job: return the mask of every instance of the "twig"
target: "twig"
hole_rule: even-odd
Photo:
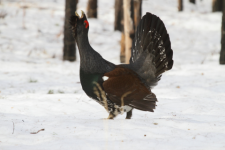
[[[46,129],[41,129],[36,132],[30,132],[30,134],[36,134],[40,132],[40,131],[44,131]]]
[[[205,59],[206,61],[207,56],[207,54],[202,61],[201,64],[204,64]]]
[[[14,134],[14,122],[12,120],[13,124],[13,130],[12,134]]]

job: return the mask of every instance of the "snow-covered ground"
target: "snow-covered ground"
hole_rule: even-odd
[[[120,116],[113,120],[104,120],[108,115],[102,106],[87,97],[83,91],[79,82],[79,61],[73,62],[62,61],[64,10],[64,0],[1,0],[0,11],[8,14],[5,18],[0,20],[0,150],[67,150],[71,149],[88,150],[112,150],[116,149],[127,150],[147,150],[151,149],[174,150],[178,149],[187,150],[193,149],[212,150],[225,150],[225,66],[219,65],[221,13],[211,13],[211,0],[197,1],[197,5],[192,5],[186,0],[184,6],[184,12],[177,12],[177,1],[167,0],[143,0],[143,14],[148,11],[158,15],[164,22],[170,35],[174,56],[174,66],[172,70],[164,74],[158,86],[153,89],[158,99],[157,107],[154,113],[135,110],[132,120],[125,120],[125,115]],[[113,31],[114,11],[114,0],[99,0],[99,19],[89,19],[90,25],[89,39],[92,46],[108,60],[115,63],[119,63],[120,33]],[[87,0],[79,0],[78,9],[86,9]],[[41,129],[45,129],[35,134],[30,134]]]

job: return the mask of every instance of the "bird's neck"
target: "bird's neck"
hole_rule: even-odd
[[[83,59],[87,59],[84,57],[88,56],[87,54],[95,52],[93,48],[91,46],[89,42],[88,36],[83,34],[81,34],[77,36],[76,39],[77,45],[78,47],[81,60]]]
[[[99,73],[103,73],[111,71],[113,68],[114,70],[115,65],[109,62],[102,58],[102,56],[91,47],[89,42],[88,37],[87,35],[80,35],[76,37],[76,40],[78,47],[80,55],[80,69],[81,69],[86,72]]]
[[[79,51],[80,57],[80,68],[84,71],[88,72],[93,71],[94,68],[95,70],[97,65],[100,61],[101,63],[102,58],[91,46],[88,39],[88,36],[83,34],[81,34],[76,37],[76,40]]]
[[[95,59],[96,59],[95,57],[97,52],[92,48],[89,42],[88,36],[83,34],[81,34],[76,37],[76,42],[79,50],[80,58],[80,67],[84,69],[85,70],[86,70],[92,67],[92,64],[90,63],[95,63]]]

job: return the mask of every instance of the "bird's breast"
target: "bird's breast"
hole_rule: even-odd
[[[88,96],[92,98],[97,99],[97,96],[95,92],[96,88],[96,86],[102,86],[103,81],[102,78],[102,74],[96,73],[88,73],[86,72],[81,69],[80,72],[80,79],[82,87],[85,92]]]

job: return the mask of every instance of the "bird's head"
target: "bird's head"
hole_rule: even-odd
[[[81,12],[81,16],[78,16],[80,15],[76,12],[75,11],[75,16],[71,16],[70,21],[70,25],[71,25],[74,38],[78,35],[82,34],[86,34],[88,33],[89,25],[89,21],[88,23],[87,18],[84,12],[82,10]]]

